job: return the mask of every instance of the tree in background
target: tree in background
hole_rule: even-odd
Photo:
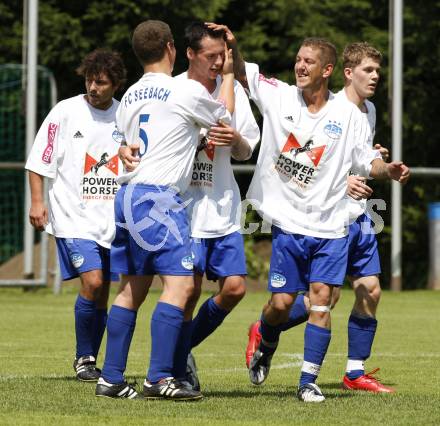
[[[384,54],[382,81],[373,100],[377,108],[377,126],[376,141],[391,148],[391,137],[389,99],[389,79],[390,69],[388,0],[244,0],[131,0],[63,2],[59,0],[47,0],[39,2],[39,63],[51,69],[57,80],[60,100],[81,91],[83,82],[75,75],[74,70],[82,56],[97,47],[108,46],[121,52],[128,69],[128,83],[138,80],[141,71],[130,48],[131,32],[138,23],[146,19],[160,19],[169,23],[173,31],[178,52],[175,73],[183,71],[187,65],[181,37],[184,27],[194,18],[225,23],[235,32],[246,60],[258,62],[265,73],[293,83],[293,65],[296,52],[303,38],[307,36],[323,36],[333,41],[340,52],[346,43],[359,40],[366,40],[380,49]],[[436,167],[440,164],[436,156],[437,136],[440,132],[440,121],[433,116],[440,108],[440,88],[437,83],[440,73],[439,55],[440,21],[432,18],[439,14],[438,2],[425,2],[422,7],[417,0],[406,0],[404,12],[404,142],[403,157],[410,166]],[[404,256],[403,261],[404,285],[408,288],[425,287],[427,280],[427,257],[428,247],[426,209],[428,202],[440,199],[440,184],[432,179],[414,178],[403,190],[404,212]],[[0,6],[0,63],[21,62],[22,33],[22,4],[17,5],[17,0],[3,0]],[[386,285],[389,280],[390,205],[385,213],[381,212],[387,226],[379,237],[384,275],[382,282]],[[388,184],[373,184],[375,192],[374,197],[390,201],[390,189]],[[332,88],[336,91],[343,86],[342,71],[339,65],[332,76]],[[243,194],[247,188],[249,177],[238,177]]]

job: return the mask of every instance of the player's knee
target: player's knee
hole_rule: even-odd
[[[220,293],[221,293],[222,297],[226,298],[237,303],[245,296],[246,292],[246,287],[244,279],[241,277],[235,277],[226,281]]]
[[[290,295],[284,295],[285,297],[284,297],[280,295],[276,295],[280,297],[272,297],[272,298],[270,302],[270,307],[273,312],[277,317],[281,319],[285,317],[288,317],[288,314],[293,303],[293,297],[287,297]]]
[[[97,300],[101,297],[101,295],[103,288],[103,283],[102,279],[96,278],[92,279],[90,279],[86,281],[83,281],[81,287],[81,294],[85,295],[87,299],[96,301]]]
[[[359,301],[363,300],[377,304],[379,302],[381,295],[381,290],[380,283],[378,277],[367,277],[363,278],[359,278],[353,283],[353,287],[356,295],[356,299]]]

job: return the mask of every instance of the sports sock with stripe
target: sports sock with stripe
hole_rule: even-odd
[[[115,305],[113,305],[109,312],[107,323],[107,342],[105,359],[102,371],[102,376],[108,383],[117,384],[124,382],[124,372],[126,368],[128,354],[136,323],[137,311],[132,310]]]
[[[377,320],[372,317],[362,317],[352,313],[349,318],[348,323],[348,358],[346,370],[346,374],[349,379],[353,380],[363,375],[364,373],[364,361],[368,359],[370,355],[373,342],[377,327]]]
[[[183,310],[177,306],[162,302],[158,302],[151,318],[151,347],[150,364],[147,376],[147,380],[154,383],[159,381],[164,378],[173,376],[174,355],[182,326],[183,320]]]
[[[331,330],[308,323],[306,324],[304,336],[304,362],[301,370],[300,383],[299,382],[300,387],[308,383],[315,383],[326,354],[331,338]]]
[[[289,313],[289,318],[286,323],[281,324],[283,332],[289,329],[305,322],[308,320],[309,316],[306,306],[304,302],[304,294],[298,294],[293,305],[292,306]]]
[[[95,302],[86,299],[78,294],[76,301],[74,310],[75,316],[76,347],[76,357],[77,359],[83,356],[94,355],[93,344],[93,335],[95,323],[95,316],[96,306]]]
[[[223,309],[215,302],[213,298],[208,298],[201,306],[196,316],[193,321],[193,328],[191,344],[191,348],[197,346],[211,334],[215,331],[218,326],[222,323],[224,319],[229,313],[229,311]]]

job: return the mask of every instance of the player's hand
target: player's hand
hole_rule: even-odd
[[[135,170],[138,165],[140,160],[137,155],[139,150],[139,144],[133,144],[126,146],[121,146],[118,151],[118,155],[122,162],[124,168],[127,172],[131,172]]]
[[[233,59],[232,49],[228,49],[228,48],[225,43],[225,59],[223,64],[222,73],[223,76],[228,75],[228,74],[234,76],[234,72]]]
[[[365,184],[367,178],[352,175],[347,177],[347,194],[351,197],[356,200],[367,199],[373,194],[373,190],[369,186]]]
[[[48,210],[44,202],[32,202],[31,207],[29,213],[29,219],[31,224],[35,229],[39,231],[43,231],[48,222]]]
[[[227,146],[231,147],[231,148],[239,143],[241,139],[241,135],[234,128],[227,124],[221,121],[219,121],[218,125],[210,128],[207,136],[209,140],[212,145],[221,146]]]
[[[389,158],[389,151],[388,149],[384,147],[379,144],[375,144],[374,147],[375,150],[379,150],[380,153],[384,162],[386,162]]]
[[[237,41],[235,37],[231,31],[226,25],[222,25],[210,22],[205,22],[205,25],[209,28],[215,31],[224,31],[226,39],[226,44],[227,42],[228,47],[233,49],[237,47]]]
[[[400,183],[405,184],[408,180],[410,176],[410,170],[403,162],[399,161],[394,161],[390,163],[387,163],[387,171],[389,178],[399,182]]]

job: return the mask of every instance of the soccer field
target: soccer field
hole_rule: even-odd
[[[366,370],[381,367],[380,376],[384,383],[398,389],[394,395],[377,395],[343,391],[340,386],[346,360],[346,324],[353,298],[350,290],[343,291],[340,303],[333,312],[333,336],[326,359],[318,382],[327,398],[323,404],[303,404],[295,396],[302,358],[304,325],[283,334],[269,377],[264,385],[256,387],[249,383],[244,357],[248,324],[257,318],[267,293],[250,293],[217,331],[193,352],[198,364],[204,400],[190,403],[166,401],[126,400],[108,400],[94,397],[94,384],[80,383],[74,380],[72,367],[74,343],[73,308],[76,290],[66,287],[61,296],[54,296],[47,290],[24,292],[19,289],[0,290],[1,349],[0,354],[0,424],[68,424],[107,425],[111,424],[186,425],[268,425],[334,424],[355,425],[380,424],[393,425],[411,424],[440,425],[440,293],[424,291],[397,293],[384,292],[378,316],[379,328]],[[147,304],[141,308],[129,357],[127,373],[129,380],[136,379],[141,386],[148,365],[149,345],[149,316],[159,293],[153,291]]]

